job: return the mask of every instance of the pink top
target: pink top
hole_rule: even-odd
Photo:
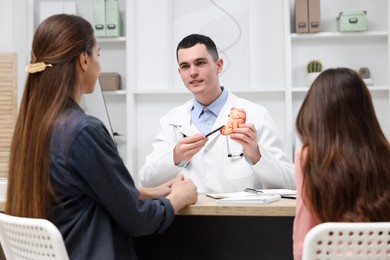
[[[301,159],[306,157],[306,153],[300,149],[297,149],[295,153],[295,172],[296,184],[297,198],[296,213],[294,221],[293,232],[293,248],[294,260],[300,260],[302,257],[303,244],[305,236],[309,230],[320,223],[319,219],[309,211],[308,207],[304,204],[301,197],[302,185],[303,178],[302,173]]]

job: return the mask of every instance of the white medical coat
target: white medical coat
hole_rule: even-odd
[[[218,192],[228,192],[243,191],[246,187],[261,188],[278,188],[295,189],[294,168],[292,161],[283,150],[283,146],[276,126],[268,111],[262,106],[241,98],[229,92],[227,101],[218,116],[212,129],[226,124],[232,107],[244,108],[246,112],[246,122],[253,123],[257,131],[257,142],[260,149],[261,157],[260,161],[254,164],[244,156],[228,157],[227,138],[229,138],[229,146],[231,154],[240,154],[243,150],[241,145],[230,138],[217,133],[212,134],[206,144],[191,160],[185,168],[176,166],[173,160],[173,150],[178,141],[185,136],[189,136],[199,132],[191,122],[191,111],[194,101],[193,99],[173,109],[160,119],[160,130],[154,139],[152,152],[146,157],[146,161],[139,173],[142,186],[149,187],[158,185],[175,177],[181,171],[187,178],[191,178],[197,187],[199,193]]]

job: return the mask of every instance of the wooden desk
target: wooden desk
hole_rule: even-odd
[[[198,202],[194,205],[188,206],[179,213],[170,227],[162,234],[133,239],[139,260],[155,259],[186,260],[200,260],[216,259],[227,260],[231,259],[238,260],[254,259],[271,260],[279,259],[286,260],[292,259],[292,228],[296,201],[292,199],[285,199],[266,205],[218,205],[215,200],[204,195],[199,195]],[[0,210],[3,211],[5,207],[5,202],[0,202]]]
[[[279,201],[269,204],[263,205],[233,205],[235,204],[228,205],[224,204],[224,205],[217,204],[215,199],[210,198],[203,194],[200,194],[197,202],[195,205],[191,205],[183,209],[178,215],[197,216],[291,216],[295,216],[295,209],[296,203],[295,199],[283,199]]]
[[[221,205],[217,204],[215,199],[210,198],[204,195],[199,195],[198,202],[194,205],[189,206],[182,210],[178,215],[185,216],[252,216],[295,216],[295,200],[291,199],[283,199],[280,201],[266,205]],[[2,213],[5,209],[5,201],[0,201],[0,210]]]
[[[194,205],[188,206],[179,213],[172,224],[163,234],[137,238],[133,240],[140,260],[151,259],[174,259],[199,260],[218,259],[227,260],[231,259],[238,260],[254,259],[271,260],[279,259],[286,260],[293,259],[292,252],[292,231],[296,199],[285,199],[266,205],[221,205],[216,203],[214,199],[199,194],[198,202]]]

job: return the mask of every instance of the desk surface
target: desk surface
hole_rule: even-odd
[[[296,200],[294,199],[282,199],[276,202],[264,205],[236,205],[232,204],[228,205],[223,205],[217,204],[215,199],[210,198],[203,194],[200,194],[197,203],[189,206],[180,211],[177,215],[208,216],[295,216]],[[0,211],[4,211],[5,207],[5,202],[0,200]]]
[[[202,216],[295,216],[296,200],[294,199],[282,199],[279,201],[264,205],[250,205],[236,204],[225,205],[217,204],[215,199],[210,198],[203,194],[200,194],[197,203],[189,206],[180,211],[177,215],[190,215],[194,216],[198,215]]]

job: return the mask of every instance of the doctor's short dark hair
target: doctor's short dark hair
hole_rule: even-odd
[[[182,39],[179,43],[177,47],[176,52],[177,62],[178,60],[178,51],[181,49],[185,49],[190,48],[196,45],[197,44],[204,44],[212,57],[214,61],[217,61],[219,57],[217,48],[213,40],[209,37],[204,35],[198,34],[191,34]]]

